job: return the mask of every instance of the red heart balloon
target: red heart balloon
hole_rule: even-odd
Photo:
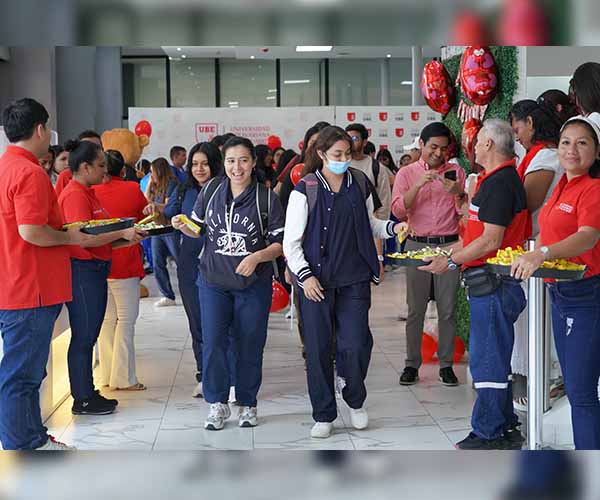
[[[294,186],[296,186],[299,181],[301,180],[302,176],[302,172],[304,168],[304,164],[303,163],[299,163],[292,168],[290,175],[291,180]]]
[[[473,118],[466,121],[463,127],[462,136],[462,147],[466,157],[471,161],[473,159],[474,151],[474,142],[477,135],[482,126],[482,121]]]
[[[430,363],[434,361],[434,356],[437,352],[438,345],[436,339],[428,333],[423,332],[422,339],[421,354],[423,363]]]
[[[464,51],[461,61],[459,74],[461,86],[464,94],[473,104],[482,106],[488,104],[496,95],[498,87],[497,67],[489,48],[484,46],[470,46]]]
[[[276,135],[271,135],[267,137],[267,146],[273,151],[278,148],[283,146],[280,138]]]
[[[455,345],[453,357],[453,362],[456,363],[460,362],[466,350],[465,345],[463,341],[459,336],[455,337]]]
[[[435,111],[443,114],[447,114],[453,106],[455,96],[454,89],[451,83],[450,78],[443,64],[440,61],[434,60],[427,63],[424,68],[421,83],[421,90],[425,100],[429,107]]]
[[[270,309],[270,312],[277,312],[282,310],[288,306],[289,302],[289,295],[283,286],[277,281],[273,280],[272,285],[272,301]]]
[[[146,120],[140,120],[136,125],[134,131],[135,129],[135,134],[138,136],[145,135],[149,137],[151,136],[152,132],[152,128],[150,123]]]

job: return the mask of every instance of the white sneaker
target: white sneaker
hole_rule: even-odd
[[[337,399],[342,399],[342,392],[345,386],[346,386],[346,382],[345,378],[336,375],[335,384],[335,394]]]
[[[310,433],[312,438],[317,438],[322,439],[329,438],[333,430],[333,423],[329,422],[316,422],[312,428]]]
[[[292,308],[290,307],[286,313],[285,318],[287,319],[291,319],[292,317]]]
[[[223,429],[225,421],[231,416],[231,411],[229,405],[221,403],[215,403],[210,405],[210,411],[208,416],[205,421],[204,428],[208,430],[219,430]]]
[[[349,408],[350,412],[350,417],[352,425],[355,429],[360,430],[366,429],[368,426],[368,416],[367,412],[364,408],[356,409]]]
[[[237,402],[236,397],[235,386],[231,386],[230,389],[228,401],[231,404],[235,405]]]
[[[36,449],[36,451],[76,451],[76,448],[65,444],[56,440],[54,437],[49,435],[46,443],[42,446]]]
[[[172,299],[165,297],[163,297],[155,303],[155,307],[163,307],[174,306],[176,305],[176,301]]]
[[[195,398],[201,398],[203,397],[202,382],[199,382],[195,388],[192,393],[192,396]]]
[[[257,426],[257,407],[250,407],[246,406],[240,408],[239,415],[239,427],[253,427]]]

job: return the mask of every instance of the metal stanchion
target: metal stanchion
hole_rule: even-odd
[[[542,448],[543,420],[544,385],[544,325],[545,321],[544,300],[545,291],[543,279],[532,278],[528,279],[528,359],[529,363],[528,378],[528,450],[538,450]],[[529,251],[534,250],[535,242],[529,241]]]
[[[293,331],[294,329],[294,325],[295,305],[295,291],[293,287],[292,288],[290,295],[290,330]]]

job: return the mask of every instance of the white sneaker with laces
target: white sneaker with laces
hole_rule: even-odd
[[[155,303],[155,307],[163,307],[174,306],[176,305],[176,301],[167,297],[163,297]]]
[[[250,407],[246,406],[240,408],[239,415],[239,427],[253,427],[257,426],[257,407]]]
[[[65,444],[56,440],[54,437],[49,435],[46,443],[42,446],[37,448],[36,451],[76,451],[76,448]]]
[[[236,396],[235,386],[231,386],[230,389],[228,401],[229,403],[234,405],[237,403]]]
[[[210,405],[210,409],[209,414],[205,421],[204,428],[208,430],[219,430],[223,429],[225,421],[231,416],[231,411],[229,405],[221,403],[214,403]]]
[[[199,382],[192,392],[192,396],[195,398],[202,398],[203,396],[202,382]]]
[[[311,430],[311,437],[321,439],[329,438],[334,429],[333,423],[329,422],[316,422]]]
[[[349,408],[350,412],[350,417],[352,425],[355,429],[360,430],[366,429],[368,426],[368,415],[366,410],[364,407],[359,409],[355,409]]]

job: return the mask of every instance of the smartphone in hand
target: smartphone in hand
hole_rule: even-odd
[[[457,179],[457,174],[456,170],[452,170],[444,173],[444,178],[452,181],[456,181]]]

